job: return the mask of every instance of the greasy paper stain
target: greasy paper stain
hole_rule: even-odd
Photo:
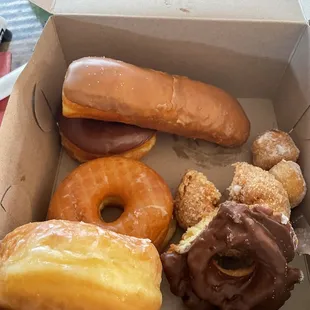
[[[190,11],[188,9],[184,8],[180,8],[180,12],[181,11],[185,13],[190,13]]]
[[[292,211],[291,218],[290,220],[296,234],[298,240],[298,244],[297,253],[300,255],[310,255],[310,227],[307,220],[303,214],[300,208],[298,207],[299,208],[294,208]]]
[[[190,159],[197,165],[203,168],[224,167],[232,164],[240,159],[240,154],[248,152],[248,151],[245,147],[229,148],[221,147],[221,146],[209,143],[207,149],[204,144],[208,142],[191,139],[184,139],[174,135],[173,138],[174,142],[175,142],[172,148],[178,157],[184,159]]]
[[[309,228],[296,228],[295,231],[298,241],[298,245],[297,252],[299,255],[310,255],[310,233]]]

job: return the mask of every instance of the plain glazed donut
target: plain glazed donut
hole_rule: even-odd
[[[173,201],[169,188],[162,178],[153,170],[141,162],[121,157],[107,157],[93,160],[83,164],[76,168],[59,186],[53,196],[48,211],[48,220],[53,219],[79,221],[95,224],[101,227],[118,233],[136,237],[150,239],[157,248],[161,248],[168,232],[170,222],[172,218],[173,206]],[[101,209],[112,204],[121,206],[124,210],[120,217],[113,222],[104,222],[101,216]]]
[[[6,235],[0,244],[0,310],[6,310],[112,310],[160,310],[162,302],[162,295],[160,289],[162,274],[162,267],[159,255],[154,245],[148,240],[121,235],[101,228],[91,224],[68,221],[53,221],[35,222],[23,225]]]

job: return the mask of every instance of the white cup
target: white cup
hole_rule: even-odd
[[[0,79],[0,100],[1,100],[7,97],[11,94],[12,90],[17,79],[27,64],[27,63],[22,66],[12,71],[6,75],[1,78]]]

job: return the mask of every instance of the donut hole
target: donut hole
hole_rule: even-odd
[[[221,272],[227,275],[237,277],[247,276],[253,272],[255,268],[255,263],[249,254],[243,251],[232,249],[224,253],[218,253],[214,256],[212,260],[214,264],[219,270]]]
[[[121,216],[124,211],[124,205],[125,205],[123,201],[120,197],[114,196],[110,196],[112,197],[106,197],[102,202],[99,207],[101,220],[107,223],[110,223],[116,221]]]

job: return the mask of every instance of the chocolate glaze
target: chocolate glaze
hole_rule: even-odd
[[[278,310],[290,296],[290,292],[296,283],[300,282],[302,275],[300,270],[289,267],[288,263],[295,257],[295,247],[292,228],[290,223],[282,224],[280,215],[276,215],[269,209],[258,206],[249,210],[248,206],[228,201],[220,205],[219,212],[197,238],[186,253],[180,254],[171,250],[161,255],[164,271],[170,284],[172,293],[181,297],[188,306],[195,309],[211,310],[215,309],[228,310]],[[218,253],[223,253],[230,249],[236,249],[247,252],[255,262],[255,268],[254,272],[244,277],[233,277],[222,273],[213,263],[213,257]]]
[[[73,118],[67,118],[62,115],[62,113],[58,113],[58,123],[60,131],[67,139],[79,148],[85,151],[93,154],[110,155],[120,154],[140,146],[147,142],[155,134],[154,130],[147,129],[121,123],[111,122],[107,122],[89,119]]]

